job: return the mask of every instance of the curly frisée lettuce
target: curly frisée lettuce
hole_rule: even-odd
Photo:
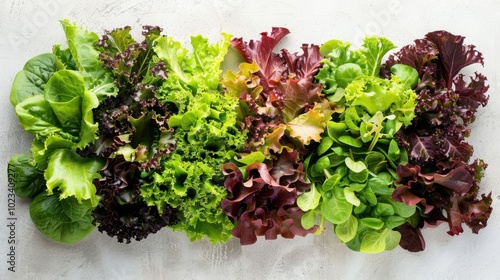
[[[229,46],[230,35],[223,33],[223,40],[215,44],[209,44],[207,39],[200,36],[191,37],[192,53],[171,37],[163,36],[157,39],[154,49],[159,58],[163,61],[168,72],[167,78],[157,92],[157,97],[164,102],[173,105],[176,112],[169,118],[168,125],[174,129],[176,147],[171,156],[161,161],[162,171],[154,174],[154,180],[141,188],[141,193],[148,205],[156,206],[161,213],[166,205],[170,205],[177,209],[178,223],[172,226],[174,230],[184,231],[192,241],[206,237],[214,243],[227,241],[231,236],[231,230],[235,227],[219,206],[227,193],[223,185],[222,165],[231,159],[245,142],[246,136],[237,121],[236,115],[237,99],[223,94],[219,87],[220,67]]]

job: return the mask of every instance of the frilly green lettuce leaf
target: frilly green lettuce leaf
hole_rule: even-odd
[[[213,243],[228,241],[231,236],[231,231],[234,227],[231,221],[223,213],[220,203],[226,195],[225,188],[217,184],[214,180],[218,177],[216,173],[221,172],[201,161],[184,161],[180,155],[174,153],[164,165],[165,168],[162,174],[154,174],[154,184],[144,184],[141,190],[141,194],[149,205],[155,205],[159,210],[164,209],[166,205],[170,205],[178,210],[178,224],[173,226],[173,230],[185,231],[188,236],[191,240],[199,240],[206,236]]]
[[[415,116],[414,111],[416,104],[416,93],[410,89],[406,89],[404,84],[396,77],[390,80],[383,79],[378,77],[366,76],[359,76],[348,85],[345,89],[345,95],[346,103],[350,106],[360,106],[372,116],[380,111],[386,115],[395,114],[398,120],[407,126]]]
[[[180,42],[176,41],[170,36],[163,36],[157,39],[154,49],[159,58],[165,62],[169,71],[169,77],[166,82],[179,81],[184,88],[191,88],[195,90],[201,88],[214,90],[218,89],[221,71],[220,66],[229,47],[231,35],[226,33],[222,33],[223,39],[215,44],[209,44],[208,39],[200,35],[191,37],[191,44],[193,48],[192,53],[182,46]]]
[[[168,119],[168,124],[174,131],[176,147],[171,156],[162,161],[162,172],[155,173],[153,182],[145,184],[141,189],[141,195],[150,206],[155,205],[160,212],[167,204],[177,209],[178,224],[172,226],[174,230],[185,231],[190,240],[198,240],[207,237],[212,243],[225,242],[230,238],[234,225],[222,211],[220,204],[226,193],[222,184],[223,180],[220,170],[225,162],[232,160],[245,143],[246,135],[237,117],[238,100],[230,95],[224,95],[221,91],[219,83],[221,76],[220,65],[229,47],[230,34],[223,34],[223,39],[215,44],[209,44],[207,39],[197,36],[191,38],[192,51],[189,51],[171,37],[163,36],[155,40],[154,51],[165,64],[168,73],[167,78],[157,92],[158,98],[164,102],[175,105],[177,111]]]
[[[54,54],[57,70],[76,70],[78,69],[72,56],[71,52],[68,48],[64,49],[62,49],[60,44],[57,44],[53,46],[52,50],[53,56]]]
[[[75,143],[63,137],[59,134],[53,134],[46,137],[41,137],[37,135],[33,140],[30,150],[32,154],[37,167],[42,170],[45,170],[47,167],[49,158],[53,152],[59,149],[71,149]]]
[[[60,199],[64,199],[70,197],[74,197],[80,202],[83,200],[90,200],[91,205],[94,207],[98,205],[98,199],[96,195],[96,188],[92,180],[101,176],[96,172],[104,166],[104,161],[99,158],[83,158],[69,149],[56,149],[51,155],[44,176],[47,182],[47,189],[49,194],[52,194],[54,190],[60,191]]]

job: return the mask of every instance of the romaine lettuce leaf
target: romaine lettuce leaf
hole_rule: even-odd
[[[109,70],[103,67],[103,63],[99,58],[99,52],[97,49],[96,44],[99,39],[97,34],[87,30],[82,27],[70,22],[66,19],[61,21],[62,26],[65,33],[69,51],[77,68],[83,75],[87,89],[91,91],[101,100],[105,99],[107,97],[117,95],[117,88],[112,77],[109,72]]]

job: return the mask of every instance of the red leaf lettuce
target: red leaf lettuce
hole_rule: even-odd
[[[276,239],[279,234],[285,238],[292,238],[296,235],[304,236],[309,233],[316,232],[317,226],[307,230],[301,226],[301,218],[303,211],[296,205],[297,194],[309,189],[310,185],[305,182],[302,163],[297,162],[297,151],[289,153],[285,151],[268,164],[255,162],[246,166],[244,174],[234,163],[226,163],[223,167],[223,172],[226,177],[225,186],[228,191],[228,196],[221,202],[224,213],[230,217],[236,224],[233,235],[239,238],[242,245],[254,244],[257,240],[257,236],[263,236],[267,239]]]
[[[403,236],[401,246],[411,251],[423,250],[425,245],[419,229],[429,225],[437,225],[445,221],[449,224],[449,234],[454,235],[464,232],[460,224],[465,223],[476,233],[486,225],[491,211],[491,193],[477,198],[479,191],[479,182],[486,164],[479,160],[469,163],[473,153],[473,147],[464,140],[471,133],[467,126],[475,120],[475,113],[480,105],[485,106],[488,102],[486,77],[477,72],[466,81],[461,71],[467,66],[479,63],[483,66],[483,56],[473,45],[463,44],[465,38],[445,31],[436,31],[427,34],[423,39],[415,40],[415,44],[406,46],[390,56],[380,74],[390,77],[390,68],[394,65],[400,63],[414,67],[419,72],[419,81],[414,90],[418,93],[415,112],[416,116],[409,127],[404,128],[398,135],[399,143],[407,149],[410,162],[405,166],[399,166],[397,170],[399,187],[392,195],[394,200],[422,207],[421,220],[410,225],[406,224],[399,229]]]

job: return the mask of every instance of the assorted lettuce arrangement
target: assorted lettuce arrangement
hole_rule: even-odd
[[[185,232],[190,240],[206,239],[218,244],[236,236],[242,245],[254,244],[261,235],[266,239],[289,238],[311,234],[333,234],[352,250],[375,254],[399,246],[411,252],[425,250],[421,229],[448,222],[450,236],[462,233],[464,223],[475,233],[486,226],[491,212],[492,194],[480,194],[479,184],[487,164],[473,157],[473,147],[464,140],[471,133],[467,125],[474,121],[476,110],[488,102],[486,77],[479,73],[467,79],[462,72],[466,66],[483,62],[483,57],[473,46],[464,44],[464,37],[441,31],[432,32],[397,51],[392,41],[382,37],[366,37],[361,48],[355,49],[347,41],[331,40],[320,45],[303,44],[300,52],[275,51],[276,45],[290,32],[284,28],[273,28],[271,33],[262,33],[260,40],[245,41],[224,33],[220,42],[212,43],[200,35],[191,37],[191,46],[185,47],[158,27],[144,26],[140,43],[134,39],[129,26],[108,31],[101,36],[65,20],[62,24],[67,40],[67,49],[55,44],[53,51],[30,59],[15,77],[10,96],[21,126],[34,136],[30,153],[13,155],[9,163],[9,178],[14,178],[16,195],[31,199],[30,212],[33,223],[44,235],[58,242],[75,243],[84,238],[96,228],[121,242],[139,241],[165,227]],[[230,47],[241,55],[238,69],[221,69]]]

